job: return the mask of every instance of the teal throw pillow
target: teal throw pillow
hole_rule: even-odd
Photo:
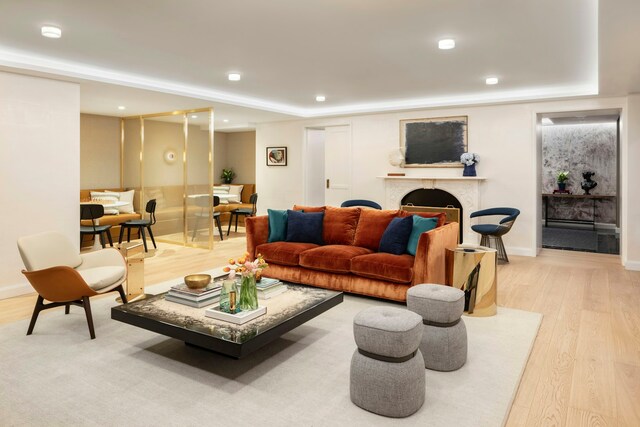
[[[288,215],[286,210],[276,210],[268,209],[269,234],[268,239],[269,243],[273,242],[282,241],[286,240]]]
[[[438,217],[430,218],[424,218],[413,214],[413,226],[412,231],[409,238],[407,246],[407,252],[414,256],[416,255],[417,247],[421,234],[425,232],[436,228]]]

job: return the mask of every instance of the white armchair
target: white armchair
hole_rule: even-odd
[[[89,297],[114,291],[119,293],[123,302],[127,302],[123,287],[127,277],[127,266],[123,257],[116,249],[110,248],[83,254],[78,254],[69,240],[63,235],[57,232],[46,232],[18,239],[18,248],[26,269],[22,271],[38,294],[37,300],[28,330],[27,335],[32,333],[40,311],[65,305],[65,314],[69,313],[71,304],[83,307],[85,311],[91,339],[95,339],[95,335]],[[51,301],[45,305],[44,300]]]

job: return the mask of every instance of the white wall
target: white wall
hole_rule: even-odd
[[[78,85],[59,81],[0,72],[0,161],[0,201],[3,230],[0,242],[0,299],[34,291],[20,272],[24,267],[19,255],[16,244],[18,237],[50,230],[62,231],[78,248],[79,240],[79,209],[78,201],[80,186],[80,94]]]
[[[623,222],[625,213],[627,216],[627,228],[626,237],[628,244],[627,250],[628,252],[626,268],[636,270],[640,270],[640,189],[637,188],[640,181],[640,168],[638,165],[638,159],[640,159],[640,94],[636,94],[628,97],[628,118],[627,122],[628,142],[626,146],[627,151],[621,149],[621,156],[622,168],[627,170],[627,181],[628,183],[626,195],[622,200]],[[625,175],[623,171],[623,179]]]
[[[120,188],[120,118],[105,116],[85,114],[81,114],[80,119],[80,183],[82,189],[95,189]]]
[[[227,168],[232,168],[236,175],[233,183],[244,184],[256,183],[255,167],[256,159],[255,131],[250,131],[246,132],[240,132],[228,133],[226,137],[226,145],[227,155],[226,160]]]
[[[260,212],[265,213],[267,208],[285,209],[304,201],[304,183],[305,155],[303,151],[306,127],[351,124],[353,154],[352,183],[353,193],[365,199],[384,200],[384,181],[375,177],[391,172],[403,172],[410,176],[460,176],[463,169],[439,168],[402,169],[393,167],[388,163],[388,153],[399,146],[399,121],[403,119],[468,115],[469,151],[477,153],[482,157],[477,167],[478,175],[488,178],[481,186],[480,207],[509,206],[520,208],[521,214],[510,233],[504,237],[505,244],[512,254],[535,255],[538,237],[540,198],[538,191],[539,170],[536,164],[536,155],[538,151],[536,122],[538,113],[616,108],[626,109],[626,98],[592,98],[579,100],[437,109],[322,119],[311,119],[259,124],[256,137],[256,181],[260,183]],[[277,168],[265,167],[265,147],[274,145],[288,147],[288,166]],[[623,261],[625,254],[625,239],[623,235]],[[626,137],[623,133],[622,144],[626,144]],[[623,174],[623,187],[626,182]]]
[[[221,132],[214,132],[214,162],[213,160],[214,168],[213,175],[214,183],[222,183],[221,178],[222,170],[227,167],[227,133]]]

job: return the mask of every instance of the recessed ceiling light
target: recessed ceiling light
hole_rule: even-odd
[[[445,50],[452,49],[455,47],[455,40],[451,39],[441,39],[443,40],[439,40],[438,45],[439,49]]]
[[[46,26],[42,26],[41,28],[41,32],[42,36],[49,38],[60,38],[62,33],[62,32],[61,28],[55,26],[51,26],[50,25]]]
[[[118,110],[124,110],[127,108],[124,106],[118,106],[118,108],[117,106]]]
[[[193,119],[197,119],[199,117],[196,115],[191,115],[192,120]]]
[[[315,99],[316,99],[317,102],[324,102],[326,99],[327,98],[323,95],[317,95]]]
[[[489,77],[487,78],[486,79],[486,84],[489,85],[493,85],[497,84],[499,80],[498,79],[497,77]]]
[[[228,79],[231,81],[237,81],[241,80],[241,74],[239,73],[235,73],[235,72],[233,73],[228,73]]]
[[[227,119],[223,119],[224,124],[225,123],[228,123],[230,121]]]

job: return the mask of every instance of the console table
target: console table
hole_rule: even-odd
[[[547,227],[549,220],[560,222],[586,224],[592,224],[594,230],[595,230],[595,226],[597,214],[596,203],[597,200],[606,200],[615,199],[616,196],[608,195],[578,195],[562,193],[543,193],[542,198],[544,203],[545,217],[545,227]],[[551,199],[562,199],[585,200],[592,200],[592,221],[571,219],[565,218],[549,218],[548,209],[549,211],[549,204]]]

